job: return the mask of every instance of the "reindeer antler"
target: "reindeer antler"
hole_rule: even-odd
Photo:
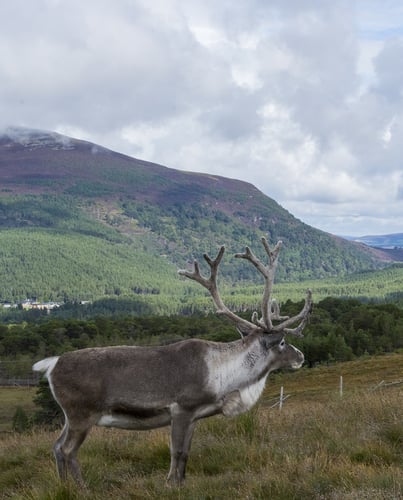
[[[262,303],[262,316],[259,320],[256,312],[252,317],[253,321],[270,333],[285,331],[283,332],[297,336],[302,336],[302,331],[307,321],[312,308],[312,295],[310,290],[308,290],[304,307],[298,315],[291,317],[280,315],[280,308],[277,302],[271,298],[275,274],[278,262],[279,253],[282,246],[281,239],[272,250],[269,245],[265,237],[261,240],[268,257],[268,263],[266,267],[253,253],[247,246],[244,253],[239,253],[234,256],[237,258],[242,258],[250,261],[259,271],[263,276],[265,280],[265,286]],[[301,321],[300,325],[293,329],[287,328],[298,321]],[[273,320],[283,322],[274,326]]]
[[[252,313],[252,323],[240,317],[226,307],[220,296],[217,285],[217,277],[218,267],[221,261],[226,248],[222,246],[216,258],[212,259],[206,254],[203,255],[211,270],[209,279],[201,275],[198,262],[195,259],[193,271],[179,270],[179,274],[196,281],[209,291],[217,308],[217,312],[224,315],[235,323],[242,336],[249,334],[254,331],[261,331],[267,333],[273,333],[284,332],[284,334],[291,334],[297,336],[303,336],[302,332],[307,322],[312,309],[312,295],[310,290],[308,290],[304,306],[300,313],[292,317],[284,316],[280,316],[280,308],[277,302],[271,298],[275,274],[278,262],[279,253],[282,245],[282,241],[278,242],[272,251],[266,239],[262,237],[262,242],[268,257],[268,264],[264,265],[253,253],[247,246],[244,253],[237,253],[234,257],[249,260],[258,270],[263,276],[265,280],[265,286],[261,308],[262,316],[259,320],[257,312]],[[289,328],[298,321],[300,322],[298,326],[294,328]],[[274,326],[273,321],[282,321]]]
[[[194,259],[193,268],[193,273],[186,270],[179,270],[178,273],[191,279],[197,282],[209,291],[217,308],[217,312],[225,316],[233,322],[235,323],[242,336],[247,335],[252,331],[258,329],[258,326],[240,317],[227,308],[222,300],[218,290],[217,281],[217,277],[218,267],[221,261],[225,251],[225,247],[222,245],[216,258],[212,260],[206,253],[202,255],[210,267],[210,277],[206,278],[201,275],[198,261]]]
[[[279,319],[279,309],[278,304],[275,309],[276,317],[272,316],[272,304],[270,301],[278,259],[279,252],[283,243],[280,239],[272,251],[265,238],[262,238],[263,245],[269,258],[269,263],[266,267],[253,253],[248,246],[245,249],[245,253],[239,253],[234,256],[237,258],[242,258],[250,261],[265,278],[265,288],[262,303],[262,318],[258,319],[256,314],[253,315],[254,320],[262,327],[269,331],[273,329],[272,319]]]

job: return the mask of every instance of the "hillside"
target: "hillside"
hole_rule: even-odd
[[[339,276],[382,267],[390,258],[360,243],[350,242],[315,229],[301,222],[251,184],[217,176],[185,172],[125,156],[94,144],[53,133],[23,129],[9,129],[0,138],[0,301],[10,301],[33,297],[51,300],[90,300],[108,295],[182,292],[187,287],[176,277],[176,270],[206,251],[213,255],[223,243],[229,251],[221,270],[226,284],[256,281],[255,271],[242,262],[232,263],[231,255],[249,244],[258,254],[261,250],[259,240],[263,234],[271,242],[283,239],[284,249],[277,274],[277,281],[295,281]]]

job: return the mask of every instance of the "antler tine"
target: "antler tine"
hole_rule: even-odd
[[[215,259],[211,259],[209,255],[206,253],[203,254],[203,256],[210,268],[211,272],[209,280],[207,280],[210,286],[215,286],[216,289],[216,280],[218,269],[218,267],[221,261],[225,251],[225,246],[221,246],[216,258]]]
[[[268,256],[269,256],[270,263],[275,264],[277,263],[277,259],[281,248],[283,243],[280,239],[275,246],[273,250],[271,250],[266,238],[262,237],[261,240]]]
[[[217,259],[211,259],[207,253],[203,254],[204,258],[208,264],[211,270],[210,278],[206,278],[201,275],[198,261],[195,259],[193,262],[193,272],[185,270],[179,270],[178,273],[180,275],[185,276],[196,281],[204,287],[210,291],[212,286],[216,283],[217,270],[225,251],[225,247],[222,245],[216,258]]]
[[[270,303],[272,319],[279,321],[288,319],[290,317],[288,316],[281,316],[280,311],[280,307],[277,301],[273,298]]]
[[[285,334],[293,335],[299,337],[303,337],[302,332],[308,321],[311,312],[313,307],[312,296],[312,292],[308,288],[304,306],[300,313],[296,316],[292,317],[280,324],[275,326],[273,329],[275,331],[284,331]],[[301,320],[300,324],[294,328],[287,328],[290,326]]]
[[[273,328],[272,319],[279,319],[279,311],[275,310],[273,315],[270,298],[271,296],[278,259],[279,252],[283,243],[280,239],[272,251],[266,239],[263,236],[261,240],[269,259],[269,263],[266,267],[253,253],[247,246],[244,253],[239,253],[234,256],[237,258],[243,258],[249,260],[265,278],[265,287],[263,296],[261,309],[262,311],[262,318],[259,320],[255,314],[253,317],[253,321],[263,328],[270,332]]]
[[[217,280],[217,276],[218,268],[225,251],[225,247],[221,246],[216,258],[212,260],[206,252],[203,256],[210,268],[210,277],[206,278],[201,275],[198,263],[196,259],[193,264],[194,268],[193,273],[186,270],[179,270],[178,273],[191,279],[196,281],[209,291],[216,306],[218,313],[224,315],[229,319],[236,324],[241,336],[246,335],[252,331],[257,329],[257,326],[250,322],[238,316],[225,306],[218,291]]]
[[[193,272],[192,272],[185,270],[178,270],[178,274],[189,278],[196,281],[206,288],[208,288],[208,280],[201,275],[198,261],[195,259],[193,262]]]

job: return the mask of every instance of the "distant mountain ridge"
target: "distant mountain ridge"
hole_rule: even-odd
[[[0,135],[0,285],[0,300],[38,296],[50,300],[88,298],[129,293],[154,293],[177,286],[176,270],[195,258],[202,261],[203,251],[214,255],[222,244],[226,245],[228,256],[220,269],[223,279],[228,283],[257,282],[256,272],[244,263],[229,258],[249,244],[257,254],[262,254],[260,239],[263,235],[272,243],[283,239],[284,249],[277,275],[278,280],[300,280],[342,275],[364,270],[380,268],[393,259],[385,253],[362,244],[348,241],[313,228],[295,218],[286,210],[251,184],[214,175],[180,171],[117,153],[95,144],[51,132],[13,128]]]
[[[368,235],[360,237],[351,236],[345,237],[350,240],[363,243],[369,246],[374,247],[386,249],[403,248],[403,233],[393,233],[395,234],[377,235]]]
[[[388,256],[392,260],[398,262],[403,262],[403,233],[393,233],[395,234],[379,235],[369,235],[360,237],[356,237],[350,236],[346,239],[367,245],[377,251],[380,251],[382,256]]]

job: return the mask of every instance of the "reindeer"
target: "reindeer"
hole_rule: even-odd
[[[272,289],[281,241],[271,250],[266,240],[261,238],[268,257],[268,264],[264,265],[249,248],[234,257],[249,260],[264,277],[265,284],[260,317],[255,311],[251,321],[241,318],[226,307],[220,296],[217,285],[217,272],[225,250],[223,245],[214,260],[204,253],[204,257],[211,270],[208,278],[201,275],[198,262],[194,261],[193,271],[179,270],[179,274],[197,282],[208,290],[218,311],[235,324],[242,338],[227,344],[197,339],[190,339],[159,347],[120,346],[83,349],[38,361],[32,370],[46,373],[53,396],[64,412],[65,426],[53,447],[59,476],[66,480],[68,471],[78,483],[84,484],[76,457],[79,449],[93,425],[138,430],[147,430],[171,425],[170,446],[171,461],[167,480],[179,484],[183,481],[194,428],[198,420],[218,414],[230,417],[245,413],[256,403],[263,391],[268,374],[272,371],[281,368],[299,369],[304,361],[304,355],[295,347],[285,342],[285,334],[301,336],[312,307],[312,293],[308,290],[303,309],[294,317],[280,316],[279,306],[271,300]],[[298,322],[298,326],[290,328]]]

